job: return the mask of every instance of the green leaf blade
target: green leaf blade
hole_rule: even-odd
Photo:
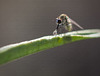
[[[19,43],[8,45],[0,48],[0,64],[4,64],[13,60],[15,60],[22,57],[32,54],[45,50],[51,48],[59,46],[65,44],[73,42],[87,39],[96,38],[100,38],[100,29],[92,29],[88,30],[90,29],[87,30],[75,31],[63,34],[55,35],[56,36],[50,35],[52,36],[46,36],[32,40],[28,41],[26,41]]]

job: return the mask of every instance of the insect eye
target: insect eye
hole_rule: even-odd
[[[57,23],[61,23],[61,20],[57,19],[56,21]]]

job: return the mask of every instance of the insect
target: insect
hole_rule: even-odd
[[[61,14],[60,16],[56,18],[56,22],[57,26],[53,33],[53,35],[56,35],[58,33],[58,29],[62,26],[63,27],[68,31],[72,31],[72,24],[73,24],[80,28],[81,29],[82,29],[84,28],[80,26],[80,25],[70,18],[65,14]]]

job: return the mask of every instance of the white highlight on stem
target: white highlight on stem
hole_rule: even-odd
[[[48,40],[53,38],[60,37],[61,38],[65,36],[74,36],[87,37],[94,37],[95,38],[100,37],[100,29],[93,29],[89,30],[83,30],[70,32],[62,34],[56,35],[46,36],[32,40],[28,41],[26,41],[18,43],[8,45],[0,48],[0,53],[2,53],[10,49],[18,46],[23,44],[27,44],[32,42],[39,41],[44,39]],[[95,34],[85,35],[81,35],[83,32],[83,34],[86,33],[93,33]],[[79,34],[80,34],[80,35],[79,36]]]

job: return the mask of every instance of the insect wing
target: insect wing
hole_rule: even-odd
[[[84,28],[80,26],[80,25],[70,18],[69,18],[71,22],[71,23],[75,25],[81,29],[85,29]]]

